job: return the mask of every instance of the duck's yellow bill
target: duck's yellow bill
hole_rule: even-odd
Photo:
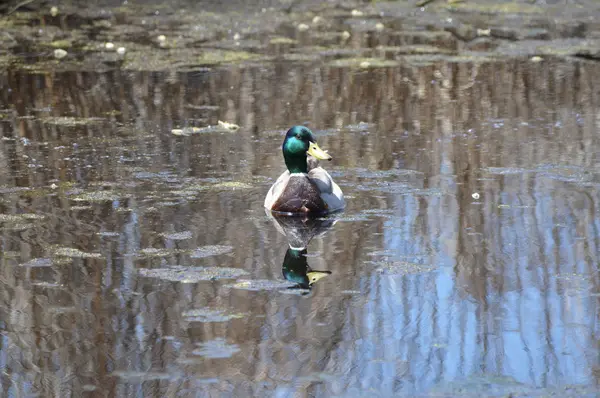
[[[319,160],[331,160],[332,158],[328,153],[324,151],[314,142],[310,142],[310,145],[308,150],[307,153],[315,158]]]
[[[311,285],[321,279],[331,274],[331,272],[329,271],[311,271],[306,273],[309,280],[309,285]]]

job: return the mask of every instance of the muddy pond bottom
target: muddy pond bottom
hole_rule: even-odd
[[[535,63],[524,61],[445,63],[365,68],[288,63],[219,68],[177,73],[121,72],[3,73],[0,77],[0,385],[2,396],[230,397],[551,396],[596,397],[599,371],[600,138],[600,66],[586,61],[547,61]],[[261,208],[265,193],[284,168],[280,147],[287,127],[306,122],[334,159],[324,165],[345,193],[348,206],[343,213],[317,220],[273,219]],[[238,130],[204,129],[220,120],[240,125]]]

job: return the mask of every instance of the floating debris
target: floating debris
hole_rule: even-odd
[[[224,122],[220,120],[218,120],[218,122],[217,126],[222,129],[224,130],[231,131],[235,131],[239,129],[239,125],[232,123]]]
[[[64,286],[65,285],[61,284],[55,282],[40,281],[32,283],[35,286],[45,288],[63,288]]]
[[[78,249],[72,248],[64,247],[62,248],[58,248],[54,250],[53,255],[57,257],[78,258],[102,258],[102,255],[99,253],[92,253],[84,252]]]
[[[351,15],[354,17],[360,17],[364,15],[365,14],[361,11],[356,9],[354,9],[351,11]]]
[[[66,50],[62,49],[59,48],[54,50],[53,54],[56,59],[61,59],[65,58],[68,54]]]
[[[209,245],[207,246],[199,247],[192,252],[190,256],[192,258],[202,258],[219,255],[228,253],[232,251],[234,247],[222,245]]]
[[[115,232],[105,231],[103,232],[98,232],[96,235],[104,237],[116,237],[120,236],[120,234],[119,232]]]
[[[196,283],[202,281],[213,281],[223,279],[235,279],[249,274],[244,269],[224,267],[200,267],[178,266],[171,266],[165,268],[147,269],[143,268],[138,270],[141,276],[155,278],[172,282],[189,283]]]
[[[198,127],[188,127],[181,129],[172,129],[171,132],[173,135],[180,136],[188,136],[194,134],[208,133],[219,132],[230,132],[237,131],[240,127],[236,124],[225,122],[219,120],[217,126],[209,126],[200,128]]]
[[[204,323],[213,322],[226,322],[233,319],[237,319],[245,317],[248,314],[240,313],[230,313],[222,309],[201,308],[199,309],[194,309],[186,311],[182,314],[186,321],[191,322],[200,322]]]
[[[113,50],[115,46],[114,43],[110,42],[106,42],[108,43],[105,43],[104,48],[105,46],[105,49],[109,50]]]
[[[233,284],[227,285],[225,286],[229,288],[253,291],[270,290],[274,290],[285,289],[296,286],[296,284],[287,281],[273,280],[241,280]]]
[[[297,25],[298,32],[299,31],[308,31],[306,30],[310,29],[309,25],[302,23],[301,23]]]
[[[126,48],[124,47],[118,47],[116,52],[120,55],[124,55],[126,52]]]
[[[480,198],[480,194],[476,192],[475,193],[471,193],[473,194],[471,195],[473,199],[478,200]]]

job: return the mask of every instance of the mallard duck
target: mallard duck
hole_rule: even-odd
[[[276,181],[270,189],[265,199],[264,205],[269,211],[292,214],[322,214],[340,210],[346,207],[342,191],[327,172],[317,164],[319,160],[331,160],[332,158],[328,153],[320,149],[311,130],[303,126],[294,126],[287,131],[282,147],[283,156],[287,169]]]

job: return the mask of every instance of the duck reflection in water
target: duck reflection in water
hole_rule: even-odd
[[[303,289],[310,290],[316,282],[331,274],[331,271],[323,270],[315,270],[310,267],[307,260],[307,246],[314,237],[322,236],[335,224],[336,220],[328,218],[290,217],[282,216],[278,216],[268,213],[274,221],[277,229],[287,237],[289,246],[286,252],[282,266],[282,272],[285,279],[295,284],[291,289]]]

